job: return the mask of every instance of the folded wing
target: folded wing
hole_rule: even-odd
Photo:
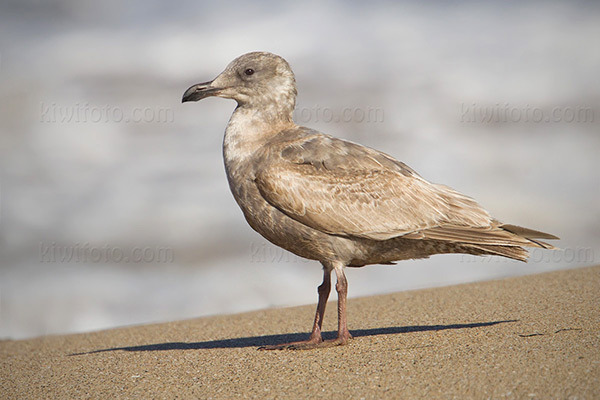
[[[293,140],[281,147],[281,152],[264,157],[265,163],[258,170],[255,180],[261,195],[272,205],[290,217],[315,229],[334,235],[382,240],[401,236],[411,239],[432,239],[486,245],[553,247],[545,243],[530,239],[535,238],[556,238],[551,235],[511,225],[504,226],[494,219],[472,199],[446,186],[429,183],[406,165],[381,152],[300,127],[303,131],[300,138]],[[520,235],[530,233],[529,238]]]

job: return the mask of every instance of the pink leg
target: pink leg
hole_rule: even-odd
[[[261,350],[271,350],[294,349],[308,349],[317,347],[323,343],[321,332],[325,310],[331,287],[331,269],[324,266],[323,280],[322,284],[318,287],[319,298],[314,322],[312,332],[308,340],[275,345],[264,346],[259,348]]]
[[[319,343],[323,341],[322,340],[321,333],[325,310],[328,298],[330,293],[331,287],[331,276],[330,278],[331,271],[324,268],[323,280],[322,284],[318,288],[318,292],[319,298],[315,318],[311,335],[309,340],[315,341]]]
[[[330,292],[331,284],[330,279],[331,265],[324,265],[324,274],[323,283],[318,287],[319,299],[311,336],[308,340],[277,345],[264,346],[258,349],[265,350],[300,349],[311,349],[319,347],[327,347],[347,344],[352,337],[347,327],[346,311],[347,289],[347,280],[343,270],[344,264],[337,262],[333,264],[337,279],[336,288],[338,295],[338,337],[331,340],[323,341],[321,333],[323,318],[328,297]]]
[[[343,270],[344,266],[340,263],[335,263],[334,267],[337,279],[336,288],[338,295],[338,338],[324,342],[324,345],[342,345],[347,344],[352,337],[347,327],[346,309],[347,293],[347,280]]]

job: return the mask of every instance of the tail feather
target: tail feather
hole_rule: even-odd
[[[499,226],[505,230],[518,235],[530,238],[534,238],[554,240],[558,240],[560,238],[556,236],[548,233],[547,233],[531,229],[510,224],[503,224]]]
[[[454,225],[443,225],[411,233],[403,236],[408,239],[427,239],[453,243],[465,249],[467,253],[478,255],[497,255],[521,261],[527,261],[529,254],[525,247],[537,247],[547,249],[556,249],[552,245],[536,239],[559,239],[556,236],[531,229],[513,225],[502,224],[494,219],[489,227],[477,227]]]
[[[546,237],[554,236],[531,230],[527,230],[523,227],[523,232],[532,232],[533,235],[527,236],[516,233],[508,229],[504,229],[504,225],[495,224],[488,227],[476,227],[449,225],[443,225],[411,233],[404,236],[405,238],[414,239],[427,239],[440,240],[458,243],[485,245],[508,246],[515,246],[538,247],[549,249],[554,249],[553,245],[531,238],[536,238],[542,234]]]

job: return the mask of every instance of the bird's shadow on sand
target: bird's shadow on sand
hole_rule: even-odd
[[[169,342],[135,346],[117,347],[70,354],[68,356],[74,356],[115,351],[128,351],[132,352],[153,351],[184,350],[193,350],[227,348],[234,348],[257,347],[303,340],[308,338],[308,333],[294,333],[288,334],[268,335],[216,340],[197,342]],[[500,321],[483,322],[464,324],[436,325],[406,326],[404,327],[391,327],[367,329],[352,330],[351,333],[354,338],[369,336],[398,334],[415,332],[438,331],[452,329],[461,329],[485,327],[505,323],[515,322],[518,320],[502,320]],[[323,339],[335,338],[337,332],[323,332]]]

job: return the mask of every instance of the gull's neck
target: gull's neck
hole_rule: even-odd
[[[292,128],[296,126],[292,118],[294,103],[287,103],[289,107],[281,107],[279,103],[273,102],[261,107],[254,107],[247,105],[238,105],[232,115],[226,128],[223,145],[223,150],[226,167],[229,164],[248,161],[256,151],[281,131]]]

